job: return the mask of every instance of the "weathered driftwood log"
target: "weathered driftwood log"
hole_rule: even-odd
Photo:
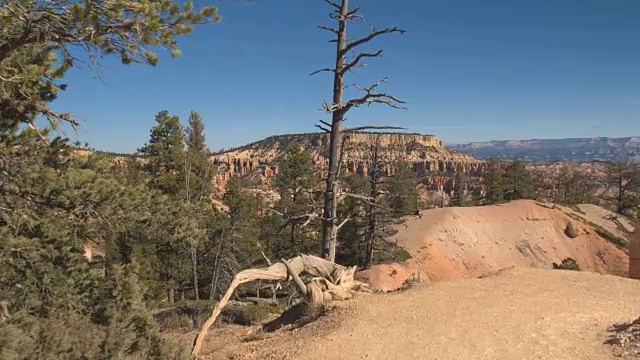
[[[367,285],[354,279],[356,267],[349,268],[328,261],[318,257],[303,254],[294,258],[277,263],[262,269],[247,269],[236,274],[225,294],[215,307],[210,318],[204,324],[195,341],[191,356],[196,357],[200,353],[203,341],[209,329],[213,325],[223,309],[228,303],[236,288],[240,285],[248,282],[260,280],[265,281],[283,281],[294,280],[307,302],[314,304],[327,303],[334,300],[343,300],[350,299],[358,291],[370,291]],[[305,285],[299,275],[303,273],[313,276],[312,280]]]

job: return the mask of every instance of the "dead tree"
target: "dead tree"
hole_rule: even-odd
[[[330,134],[329,165],[324,196],[324,204],[322,222],[322,256],[332,262],[335,261],[335,252],[339,221],[337,217],[337,198],[339,191],[339,169],[341,164],[343,125],[346,113],[352,108],[375,103],[383,104],[394,108],[403,109],[404,102],[389,94],[378,92],[378,87],[385,82],[386,78],[366,88],[353,84],[354,88],[361,90],[364,94],[362,97],[344,101],[345,75],[357,67],[367,66],[363,61],[368,58],[376,58],[382,56],[383,50],[372,52],[362,51],[348,60],[347,58],[363,46],[381,35],[396,33],[404,34],[406,32],[396,27],[379,30],[370,25],[371,33],[360,39],[351,40],[347,39],[347,24],[363,18],[359,13],[359,6],[349,11],[349,0],[342,0],[340,4],[331,0],[324,0],[335,9],[329,17],[337,21],[337,28],[326,26],[319,26],[320,29],[328,31],[334,34],[335,38],[329,41],[336,43],[336,60],[334,68],[327,68],[316,71],[311,75],[323,72],[332,72],[334,77],[333,88],[333,99],[331,104],[323,102],[323,110],[332,114],[331,124],[321,120],[321,125],[315,125]],[[361,127],[360,131],[376,127]]]
[[[242,284],[254,281],[271,281],[276,282],[293,280],[307,303],[314,305],[328,303],[335,300],[346,300],[352,298],[357,291],[371,292],[365,283],[354,280],[356,267],[348,268],[317,257],[303,254],[294,258],[273,264],[267,268],[259,269],[249,269],[241,271],[235,275],[228,289],[222,298],[216,305],[211,316],[204,324],[195,340],[192,352],[192,357],[197,357],[200,352],[203,341],[209,329],[213,325],[223,309],[229,302],[236,288]],[[312,276],[311,281],[305,284],[300,277],[303,272]]]
[[[640,167],[633,164],[629,164],[621,162],[615,162],[617,163],[612,163],[607,166],[607,175],[609,184],[613,185],[616,190],[617,188],[616,205],[616,211],[622,213],[625,208],[626,207],[629,193],[636,191],[640,186]]]

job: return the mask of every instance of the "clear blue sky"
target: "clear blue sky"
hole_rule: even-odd
[[[384,58],[370,61],[370,66],[359,70],[347,81],[367,85],[386,75],[390,79],[383,89],[408,102],[407,112],[376,106],[352,110],[347,119],[350,125],[399,125],[413,132],[439,135],[447,143],[487,140],[606,136],[616,137],[640,135],[640,0],[352,0],[352,5],[361,5],[366,21],[379,28],[396,25],[407,29],[407,35],[390,35],[371,44],[370,49],[384,48]],[[314,70],[332,65],[334,46],[326,42],[331,34],[316,28],[318,24],[330,25],[328,4],[321,0],[255,0],[253,5],[244,5],[239,1],[200,0],[199,4],[217,4],[223,19],[221,23],[197,28],[193,35],[181,39],[182,57],[174,59],[164,55],[156,68],[142,65],[125,66],[108,59],[99,73],[101,81],[89,69],[75,70],[68,77],[69,87],[52,106],[59,111],[72,111],[84,120],[76,137],[98,149],[130,152],[146,143],[156,113],[164,108],[186,120],[190,109],[200,112],[206,123],[208,145],[214,150],[245,144],[274,134],[316,131],[314,124],[328,116],[319,110],[322,100],[331,98],[332,79],[329,73],[307,76]],[[369,30],[365,24],[351,25],[355,36]]]

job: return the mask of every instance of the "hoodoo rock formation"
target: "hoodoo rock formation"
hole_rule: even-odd
[[[367,165],[371,148],[377,145],[382,155],[389,163],[386,170],[389,175],[395,173],[394,162],[401,160],[407,161],[420,176],[422,183],[432,190],[450,194],[453,187],[453,174],[460,169],[469,177],[480,177],[485,168],[485,163],[470,156],[450,150],[436,136],[430,135],[399,133],[368,133],[362,132],[349,134],[345,143],[344,166],[346,172],[367,173]],[[311,152],[314,164],[320,167],[326,166],[326,153],[330,142],[326,133],[311,133],[274,136],[240,147],[212,155],[212,162],[219,170],[215,180],[215,185],[222,190],[228,179],[235,174],[242,176],[256,175],[265,181],[278,174],[278,164],[283,158],[287,150],[295,145],[299,145]],[[468,188],[471,192],[479,190],[474,188]]]

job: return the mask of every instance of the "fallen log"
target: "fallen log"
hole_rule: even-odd
[[[210,317],[204,324],[194,342],[192,356],[197,357],[201,350],[203,341],[209,329],[213,325],[223,309],[228,303],[236,288],[240,285],[248,282],[260,280],[267,281],[288,281],[293,279],[308,303],[315,304],[327,303],[334,300],[344,300],[352,298],[357,291],[371,292],[365,283],[354,280],[355,266],[350,268],[313,256],[303,254],[294,258],[273,264],[267,268],[243,270],[235,275],[227,291],[215,307]],[[313,277],[309,283],[304,284],[300,278],[303,273],[309,274]]]

